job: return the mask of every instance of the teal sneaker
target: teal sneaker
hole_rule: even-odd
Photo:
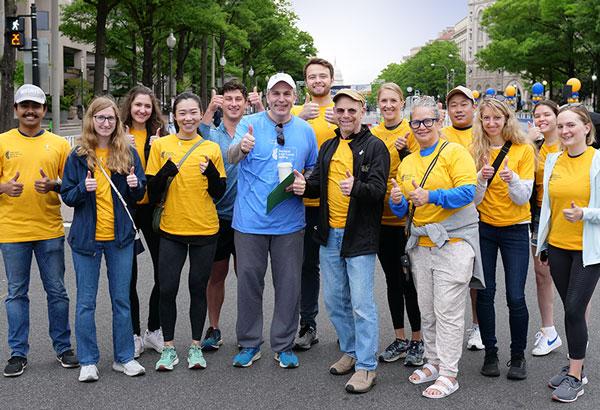
[[[257,348],[244,348],[234,357],[233,364],[234,367],[248,367],[252,365],[254,361],[259,360],[261,357],[260,348],[256,347]]]
[[[188,354],[188,369],[205,369],[207,365],[206,364],[206,360],[204,359],[202,351],[200,346],[192,344],[189,349]]]
[[[206,332],[205,337],[201,344],[202,351],[211,351],[218,350],[223,343],[221,335],[221,331],[217,328],[209,327]]]
[[[279,362],[279,366],[283,368],[296,368],[300,365],[297,357],[292,351],[283,351],[285,352],[275,353],[275,360]]]
[[[175,348],[171,346],[164,346],[161,355],[160,359],[156,362],[155,369],[158,371],[169,371],[173,370],[174,366],[178,364],[179,360]]]

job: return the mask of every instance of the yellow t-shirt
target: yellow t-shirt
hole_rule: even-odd
[[[402,120],[398,126],[392,130],[387,129],[383,122],[372,128],[371,133],[383,141],[386,145],[390,154],[390,171],[387,183],[387,187],[382,217],[381,221],[382,225],[393,226],[403,226],[406,222],[406,218],[399,219],[394,215],[390,209],[388,200],[392,189],[392,184],[391,180],[396,177],[397,171],[401,161],[397,150],[394,145],[395,142],[398,137],[403,137],[408,133],[410,134],[407,140],[407,147],[412,152],[419,151],[419,147],[409,126],[407,121]]]
[[[460,144],[468,150],[470,150],[470,146],[472,142],[472,127],[462,130],[456,129],[451,125],[441,129],[442,137],[448,141]]]
[[[110,183],[100,169],[96,168],[94,173],[94,177],[97,181],[96,198],[96,208],[97,218],[95,239],[98,241],[110,241],[115,239],[114,230],[114,214],[113,201]],[[104,169],[110,177],[112,173],[106,165],[109,154],[108,148],[104,149],[96,148],[95,151],[97,159],[102,165]]]
[[[570,208],[573,200],[578,207],[589,207],[590,193],[590,169],[595,149],[590,147],[581,155],[572,159],[566,152],[560,155],[553,169],[549,182],[549,191],[551,214],[550,229],[548,237],[549,244],[562,249],[581,251],[583,247],[583,221],[569,222],[564,218],[563,209]]]
[[[307,121],[313,129],[316,135],[318,149],[327,140],[335,136],[335,130],[337,129],[337,125],[329,123],[325,119],[325,112],[327,108],[331,108],[335,107],[333,102],[326,106],[321,106],[319,112],[319,116],[314,119],[308,120]],[[314,199],[305,198],[304,201],[305,206],[318,207],[319,205],[319,198]],[[303,105],[297,105],[292,107],[291,114],[297,116],[299,115],[303,108]]]
[[[466,185],[475,185],[477,179],[475,165],[472,157],[468,151],[459,144],[449,143],[441,153],[436,163],[422,188],[430,191],[438,189],[449,189]],[[424,157],[417,151],[409,155],[401,163],[397,175],[397,181],[403,192],[404,197],[408,198],[408,194],[414,190],[412,182],[420,183],[428,167],[439,151],[443,142],[441,139],[432,153]],[[416,226],[420,226],[443,221],[461,209],[445,209],[434,204],[428,204],[415,208],[413,221]],[[419,238],[419,245],[432,247],[436,246],[428,237],[424,236]]]
[[[347,178],[346,171],[349,170],[352,174],[353,166],[353,156],[349,144],[351,140],[340,138],[340,142],[338,147],[332,157],[329,168],[328,177],[328,194],[329,216],[329,224],[331,228],[345,228],[350,198],[342,194],[339,184],[340,181]]]
[[[543,195],[543,178],[546,158],[549,153],[557,153],[560,149],[560,144],[561,143],[557,142],[551,145],[543,144],[539,152],[539,157],[538,166],[535,175],[536,199],[538,207],[541,207],[542,203]]]
[[[508,184],[501,180],[499,174],[500,168],[491,182],[488,182],[488,186],[482,201],[478,206],[481,221],[493,226],[502,227],[526,222],[531,220],[530,207],[529,200],[522,205],[515,204],[510,198],[508,188]],[[513,144],[507,154],[509,168],[518,175],[521,180],[534,180],[535,162],[535,156],[533,146],[529,144]],[[492,164],[502,148],[499,147],[490,149],[490,154],[489,162]]]
[[[51,180],[55,180],[63,175],[64,165],[71,149],[68,141],[64,138],[46,131],[37,137],[25,137],[16,128],[0,135],[0,183],[6,183],[10,180],[19,172],[18,182],[24,184],[23,191],[20,197],[10,197],[5,194],[0,194],[0,243],[13,243],[52,239],[64,236],[63,222],[60,211],[60,203],[59,194],[52,191],[42,195],[34,190],[34,181],[41,179],[40,167]]]
[[[147,159],[145,158],[145,154],[144,149],[146,141],[147,134],[146,130],[138,130],[131,128],[130,131],[131,135],[133,135],[135,140],[135,147],[138,154],[143,167],[146,169],[147,163]],[[146,191],[143,198],[136,204],[149,204],[149,199],[147,191]]]
[[[186,159],[170,186],[160,224],[160,229],[170,234],[183,236],[210,235],[216,234],[220,230],[216,208],[212,198],[208,192],[208,179],[200,171],[200,162],[206,162],[205,155],[212,161],[222,178],[226,177],[222,155],[219,145],[213,142],[206,140],[194,150],[190,156]],[[152,144],[146,172],[147,175],[155,175],[170,158],[176,165],[183,157],[201,137],[197,135],[192,140],[180,140],[175,133],[157,140]]]

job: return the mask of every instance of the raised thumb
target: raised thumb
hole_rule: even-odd
[[[416,189],[420,187],[413,178],[412,183],[413,187]]]
[[[257,86],[254,86],[253,88],[253,92],[256,93],[257,93]]]
[[[508,169],[508,158],[505,158],[504,162],[503,160],[503,167],[504,169]]]
[[[12,180],[15,182],[17,181],[20,176],[20,172],[18,170]]]
[[[574,201],[572,199],[571,204],[571,208],[573,208],[573,209],[577,207]]]
[[[304,179],[304,178],[303,174],[298,171],[299,170],[294,169],[293,172],[295,177],[298,178]]]
[[[40,168],[40,174],[42,178],[46,178],[47,176],[43,170],[44,169]]]
[[[161,127],[157,128],[155,136],[156,135],[158,137],[160,137],[160,132],[161,128],[159,128]]]
[[[253,126],[250,124],[248,127],[248,134],[253,135]]]
[[[484,165],[487,165],[485,166],[489,165],[489,159],[486,155],[485,157],[484,155],[483,160]]]
[[[351,178],[352,176],[352,175],[349,170],[346,170],[346,176],[347,178]]]
[[[213,88],[211,91],[211,97],[217,96],[216,95],[216,90]]]
[[[311,101],[311,97],[309,93],[306,93],[305,100],[305,104],[312,102]]]
[[[392,185],[395,188],[399,188],[399,186],[397,182],[394,178],[391,179]]]
[[[125,125],[125,132],[128,136],[130,134],[130,130],[129,126]]]
[[[134,167],[133,165],[130,169],[130,175],[134,175]]]
[[[91,171],[88,170],[87,174],[86,179],[90,179],[92,178]]]

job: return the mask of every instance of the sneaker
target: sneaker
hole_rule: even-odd
[[[64,352],[58,355],[57,357],[57,361],[59,361],[62,367],[67,368],[76,368],[80,365],[77,357],[73,351],[72,349],[69,349]]]
[[[562,368],[561,368],[560,372],[549,380],[548,385],[550,388],[555,389],[561,384],[563,380],[567,377],[569,369],[569,365],[567,365]],[[581,373],[582,378],[581,380],[583,385],[586,385],[588,383],[588,379],[584,372],[583,368],[582,371],[582,375]]]
[[[408,339],[400,339],[396,338],[383,352],[379,354],[378,358],[380,362],[393,362],[405,357],[409,348],[410,344]]]
[[[27,360],[25,357],[17,356],[12,356],[8,361],[8,363],[4,369],[3,375],[6,377],[15,377],[19,376],[23,374],[24,370],[27,366]]]
[[[164,345],[164,341],[162,331],[159,327],[159,329],[152,331],[146,330],[143,339],[143,344],[147,347],[154,349],[158,353],[162,353]]]
[[[489,351],[485,353],[484,363],[480,371],[481,374],[487,377],[499,377],[500,373],[498,364],[499,362],[497,354],[495,351]]]
[[[234,357],[233,362],[233,367],[250,367],[254,361],[259,360],[261,356],[260,348],[256,347],[257,348],[242,348],[240,352]]]
[[[296,368],[300,365],[297,357],[292,351],[283,351],[285,352],[275,353],[275,360],[279,362],[279,366],[283,368]]]
[[[423,359],[424,353],[424,344],[423,340],[417,341],[412,340],[410,343],[409,349],[405,358],[404,363],[405,366],[422,366],[424,363]]]
[[[177,354],[175,348],[171,346],[165,346],[162,350],[161,356],[154,367],[158,371],[169,371],[173,370],[174,366],[178,364],[179,362]]]
[[[80,374],[78,380],[81,382],[94,382],[98,380],[99,378],[99,374],[96,365],[82,365],[80,370]]]
[[[204,351],[211,351],[218,350],[223,343],[221,335],[221,331],[217,328],[209,327],[206,332],[204,339],[201,343],[201,349]]]
[[[189,369],[205,369],[207,365],[202,353],[202,348],[198,345],[192,344],[188,351],[188,356],[187,360]]]
[[[298,336],[295,340],[293,348],[296,350],[300,350],[304,351],[308,350],[315,344],[319,342],[316,329],[311,326],[305,326],[300,329]]]
[[[562,345],[562,342],[558,334],[552,339],[548,338],[542,330],[536,333],[534,347],[532,351],[532,356],[543,356],[548,354]]]
[[[552,395],[552,399],[561,402],[568,403],[576,401],[578,397],[584,394],[583,382],[570,375],[567,375],[560,384],[554,391]]]
[[[346,391],[350,393],[365,393],[369,391],[375,385],[376,379],[376,373],[373,371],[369,371],[362,369],[357,370],[346,384],[345,387]]]
[[[467,330],[468,335],[467,345],[467,349],[472,351],[483,350],[484,346],[482,342],[480,330],[478,326],[474,326]]]
[[[527,375],[526,361],[524,357],[512,357],[510,361],[507,362],[507,366],[510,368],[507,374],[507,378],[513,380],[522,380],[526,379]]]
[[[123,364],[117,362],[113,362],[112,366],[112,370],[123,373],[128,376],[133,377],[145,374],[145,368],[139,364],[136,360],[131,360],[128,362]]]
[[[134,334],[133,336],[134,344],[134,358],[139,358],[140,356],[144,351],[144,342],[142,337]]]

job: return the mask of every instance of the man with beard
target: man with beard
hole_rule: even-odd
[[[319,222],[319,199],[304,199],[306,223],[302,272],[300,319],[300,328],[298,336],[295,341],[294,348],[298,350],[307,350],[318,341],[316,322],[320,284],[319,261],[319,245],[313,238],[315,229]],[[334,104],[330,92],[334,74],[334,68],[328,61],[320,58],[311,58],[304,67],[305,83],[308,91],[304,105],[294,107],[291,113],[305,120],[310,124],[315,132],[319,149],[326,140],[335,136],[336,122],[333,111]]]
[[[0,248],[4,260],[8,292],[5,303],[8,322],[8,343],[12,353],[3,374],[7,377],[21,376],[27,364],[29,325],[29,301],[28,294],[32,256],[35,254],[43,286],[47,294],[49,332],[58,360],[64,368],[79,367],[79,362],[71,347],[69,320],[69,302],[64,283],[64,232],[59,200],[60,180],[70,148],[69,143],[63,138],[41,129],[41,122],[47,110],[45,94],[39,87],[26,83],[15,92],[14,110],[19,122],[18,127],[0,135],[0,219],[2,226],[0,233]]]

